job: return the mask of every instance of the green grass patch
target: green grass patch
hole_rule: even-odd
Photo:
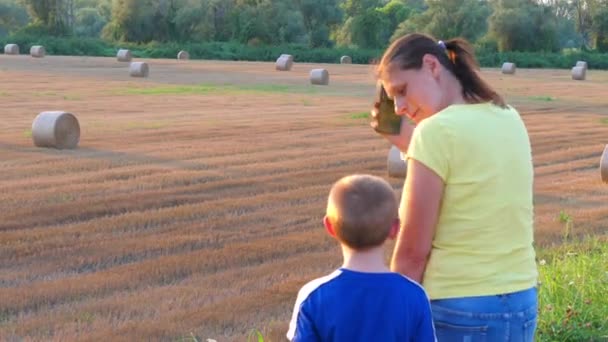
[[[608,303],[608,240],[604,238],[589,238],[585,240],[565,243],[561,246],[545,249],[539,249],[538,253],[540,277],[539,296],[539,315],[537,335],[539,341],[608,341],[608,322],[606,318]]]
[[[600,123],[604,124],[608,124],[608,117],[604,117],[606,118],[601,118],[600,121]]]
[[[606,318],[608,303],[608,236],[590,237],[582,240],[565,242],[558,246],[537,249],[539,276],[539,311],[536,335],[536,341],[543,342],[608,341],[608,322]],[[259,330],[255,329],[249,333],[247,341],[263,341],[270,331],[266,329]],[[570,215],[564,212],[560,212],[559,220],[563,223],[572,221]],[[179,340],[197,342],[202,341],[193,335]]]
[[[319,90],[312,86],[283,85],[269,84],[247,85],[234,85],[228,84],[220,85],[203,84],[199,85],[172,85],[141,88],[130,88],[117,90],[115,94],[125,94],[132,95],[136,94],[143,95],[194,95],[217,94],[232,94],[255,93],[295,93],[318,94]]]
[[[531,100],[538,101],[543,101],[548,102],[555,101],[556,99],[556,98],[549,96],[533,96],[528,98]]]
[[[64,100],[69,101],[77,101],[82,100],[82,98],[78,96],[70,95],[64,95],[63,98]]]
[[[31,129],[27,129],[23,131],[23,134],[24,138],[30,138],[32,137],[32,133]]]
[[[363,119],[369,119],[370,117],[370,113],[368,112],[359,112],[357,113],[353,113],[349,115],[349,118],[352,119],[358,119],[356,120]]]

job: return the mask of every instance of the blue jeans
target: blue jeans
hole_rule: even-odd
[[[506,294],[487,296],[455,298],[434,300],[431,301],[431,308],[438,342],[481,342],[485,341],[498,342],[529,342],[534,341],[537,319],[537,291],[535,287],[527,290]]]

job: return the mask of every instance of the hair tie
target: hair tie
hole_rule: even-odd
[[[440,40],[439,40],[437,44],[440,47],[445,51],[447,56],[450,61],[454,64],[456,63],[456,53],[453,51],[447,48],[447,47],[444,41]]]

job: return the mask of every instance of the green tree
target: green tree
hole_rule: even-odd
[[[103,28],[107,23],[105,19],[99,12],[98,8],[85,7],[87,8],[81,8],[76,11],[74,27],[74,33],[79,36],[95,37],[99,37],[100,34]]]
[[[388,21],[388,25],[384,31],[383,35],[380,39],[385,43],[387,43],[399,25],[401,23],[408,19],[416,10],[410,7],[402,0],[392,0],[379,10],[385,17]]]
[[[497,41],[499,51],[557,51],[559,48],[559,42],[557,38],[556,19],[551,7],[537,3],[531,0],[499,0],[494,3],[494,11],[489,20],[489,35]]]
[[[171,20],[174,30],[171,39],[183,42],[186,41],[207,41],[212,40],[215,34],[215,28],[213,24],[212,12],[208,2],[200,0],[185,0],[180,2],[174,15]]]
[[[73,0],[23,0],[27,7],[29,15],[33,20],[34,27],[39,27],[43,32],[54,35],[63,35],[69,33],[73,18]]]
[[[338,5],[338,0],[295,0],[297,6],[301,12],[304,25],[308,38],[308,43],[310,47],[324,47],[331,46],[330,36],[330,32],[340,24],[342,20],[342,12]]]
[[[245,43],[255,44],[259,43],[270,44],[276,44],[296,42],[305,43],[307,40],[307,35],[302,15],[293,1],[287,0],[268,0],[246,1],[239,0],[236,4],[232,13],[232,17],[233,39]]]
[[[8,34],[13,32],[26,25],[29,21],[29,17],[26,8],[14,1],[8,0],[0,0],[0,36]]]
[[[363,13],[353,17],[350,29],[351,39],[351,43],[360,48],[376,48],[386,45],[387,40],[385,40],[388,35],[388,28],[390,24],[390,21],[384,13],[376,9],[369,9]]]
[[[353,17],[364,14],[371,9],[375,9],[382,6],[384,4],[379,0],[344,0],[340,6],[343,10],[345,15],[348,17]]]
[[[105,38],[122,41],[128,41],[141,43],[148,42],[153,40],[162,41],[168,40],[172,24],[170,15],[175,12],[175,2],[166,0],[113,0],[112,7],[112,20],[104,28],[102,33]]]
[[[576,25],[576,8],[574,2],[571,0],[545,0],[545,4],[549,6],[552,10],[556,19],[556,30],[560,48],[568,48],[579,47],[583,44],[582,35],[577,32]]]
[[[479,0],[427,0],[428,7],[424,12],[417,14],[413,14],[405,21],[399,25],[393,35],[392,39],[395,39],[403,35],[414,32],[422,32],[430,34],[439,39],[447,39],[455,37],[463,37],[473,42],[482,36],[487,32],[487,19],[491,12],[491,8],[487,1]]]
[[[592,18],[592,27],[595,43],[596,49],[600,52],[608,52],[608,6],[597,9]]]

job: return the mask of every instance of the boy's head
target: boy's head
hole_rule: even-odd
[[[324,219],[324,223],[329,233],[342,243],[355,250],[363,250],[382,245],[387,238],[396,236],[398,228],[398,205],[394,191],[386,181],[379,177],[368,175],[351,175],[338,180],[332,187],[329,195],[326,215]]]

